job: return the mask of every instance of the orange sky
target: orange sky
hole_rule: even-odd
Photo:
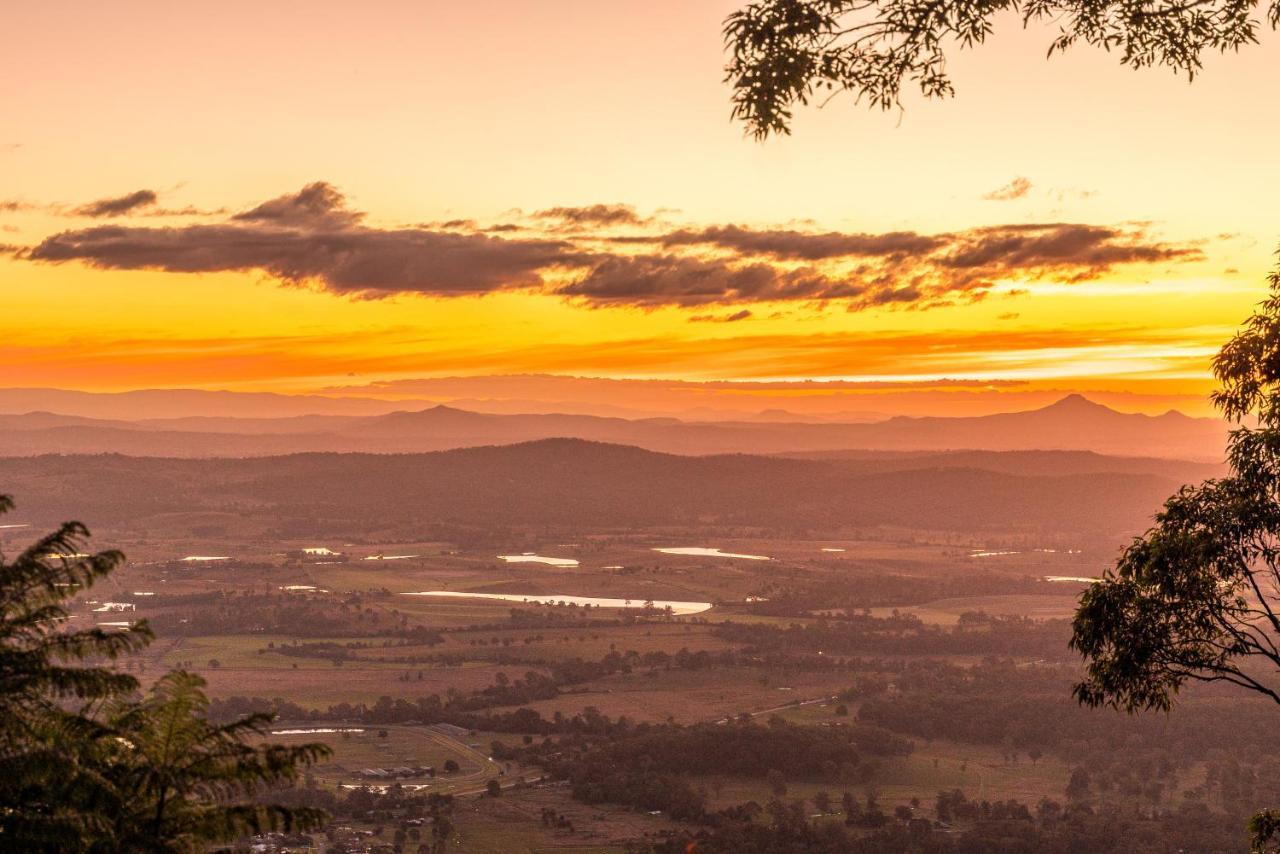
[[[0,385],[101,389],[188,387],[309,392],[340,387],[381,395],[414,378],[533,373],[696,380],[833,379],[895,383],[844,393],[848,410],[969,407],[942,379],[1000,381],[999,404],[1070,389],[1096,393],[1128,409],[1204,411],[1208,357],[1261,297],[1277,238],[1270,198],[1280,179],[1272,148],[1280,118],[1263,107],[1280,88],[1280,68],[1268,46],[1212,61],[1194,86],[1162,72],[1136,73],[1085,49],[1045,62],[1046,33],[1002,27],[985,49],[958,55],[952,67],[959,95],[947,103],[910,102],[904,115],[871,113],[841,101],[799,114],[793,137],[756,144],[729,122],[719,26],[735,2],[666,2],[74,3],[10,2],[0,44],[6,99],[0,155]],[[305,221],[277,208],[236,216],[324,181],[343,197]],[[903,232],[922,245],[900,256],[818,248],[817,234],[878,245]],[[119,216],[90,216],[84,205],[146,189],[157,198]],[[631,220],[597,221],[540,210],[628,204]],[[1038,242],[957,273],[957,262],[1030,235]],[[1020,178],[1030,186],[1001,202],[982,198]],[[760,393],[762,409],[795,395]]]

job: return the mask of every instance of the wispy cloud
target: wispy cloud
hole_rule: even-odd
[[[667,246],[694,245],[711,245],[749,255],[766,255],[781,259],[791,259],[812,261],[846,257],[881,257],[925,253],[937,248],[945,242],[945,237],[924,235],[913,232],[892,232],[876,234],[827,232],[814,233],[791,230],[753,230],[735,225],[722,225],[693,230],[683,229],[661,236],[660,241]]]
[[[989,201],[1010,201],[1023,198],[1029,193],[1033,186],[1032,182],[1027,178],[1019,176],[1003,186],[982,195],[981,199]]]
[[[154,205],[158,200],[158,196],[155,191],[148,189],[141,189],[122,196],[102,199],[77,207],[73,211],[74,215],[93,218],[115,217],[131,213],[139,209]]]
[[[534,219],[549,220],[557,220],[573,226],[599,226],[640,225],[649,222],[649,218],[641,217],[632,206],[621,204],[593,204],[593,205],[573,207],[555,207],[538,211],[533,214]]]
[[[752,317],[753,313],[748,309],[743,309],[729,314],[703,314],[693,315],[689,317],[689,322],[730,323],[745,320]]]

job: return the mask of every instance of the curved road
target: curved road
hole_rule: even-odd
[[[433,778],[402,780],[403,785],[424,786],[426,791],[459,796],[484,792],[488,780],[497,778],[503,782],[504,788],[510,785],[503,777],[503,767],[484,752],[446,734],[424,726],[361,724],[310,721],[294,724],[277,720],[272,729],[308,729],[358,727],[368,732],[380,729],[406,732],[425,737],[451,752],[475,763],[476,770],[451,774],[439,773]],[[340,781],[343,786],[366,785],[372,787],[392,785],[374,780],[364,783]],[[325,734],[317,734],[322,741]]]

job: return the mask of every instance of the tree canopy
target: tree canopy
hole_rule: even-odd
[[[1123,65],[1138,68],[1161,66],[1194,78],[1206,53],[1234,51],[1257,42],[1261,15],[1273,30],[1280,25],[1280,0],[1086,0],[755,0],[725,19],[724,35],[729,58],[725,74],[733,89],[732,116],[757,138],[789,133],[795,107],[843,93],[882,110],[901,106],[902,88],[916,86],[925,97],[938,98],[955,94],[946,66],[949,52],[984,44],[1001,15],[1017,16],[1025,26],[1042,21],[1058,27],[1048,46],[1049,56],[1081,43],[1116,53]]]
[[[1222,414],[1239,425],[1231,432],[1227,451],[1228,475],[1180,490],[1156,517],[1155,525],[1126,549],[1114,569],[1083,593],[1073,624],[1071,644],[1086,660],[1085,678],[1073,689],[1078,701],[1089,706],[1109,706],[1129,711],[1172,708],[1178,691],[1189,681],[1230,683],[1280,703],[1280,267],[1269,276],[1270,295],[1217,356],[1212,367],[1221,387],[1213,399]],[[1280,829],[1280,812],[1257,813],[1250,826],[1255,851],[1271,850],[1270,841]]]
[[[1074,619],[1072,646],[1086,658],[1086,678],[1074,689],[1078,700],[1088,705],[1108,705],[1128,710],[1169,709],[1178,690],[1188,681],[1230,682],[1280,702],[1280,272],[1270,274],[1270,296],[1215,358],[1214,372],[1221,386],[1213,400],[1222,413],[1239,425],[1231,432],[1227,453],[1229,475],[1184,488],[1166,502],[1153,527],[1124,551],[1114,570],[1086,590]]]

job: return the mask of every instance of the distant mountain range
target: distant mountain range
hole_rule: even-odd
[[[445,406],[372,415],[309,414],[277,418],[207,416],[125,419],[105,419],[41,412],[0,416],[0,455],[119,453],[131,455],[186,457],[252,457],[304,452],[413,453],[564,438],[623,444],[654,451],[688,455],[732,453],[775,454],[871,450],[910,452],[953,450],[1086,450],[1104,454],[1217,461],[1222,458],[1227,426],[1217,419],[1193,418],[1172,411],[1159,416],[1121,413],[1073,394],[1042,409],[971,417],[896,417],[871,423],[818,423],[763,420],[703,422],[666,418],[631,419],[585,415],[541,414],[484,414]]]
[[[111,455],[0,458],[0,485],[19,500],[15,520],[41,527],[69,518],[155,536],[165,535],[270,536],[427,538],[470,529],[491,537],[505,526],[620,531],[761,528],[822,535],[867,526],[893,526],[905,529],[1069,534],[1077,544],[1110,549],[1146,526],[1162,502],[1183,483],[1214,474],[1213,466],[1164,460],[1118,458],[1072,452],[962,452],[921,455],[884,453],[840,461],[741,455],[694,457],[656,453],[633,447],[558,439],[415,455],[306,454],[250,459],[168,459]]]

